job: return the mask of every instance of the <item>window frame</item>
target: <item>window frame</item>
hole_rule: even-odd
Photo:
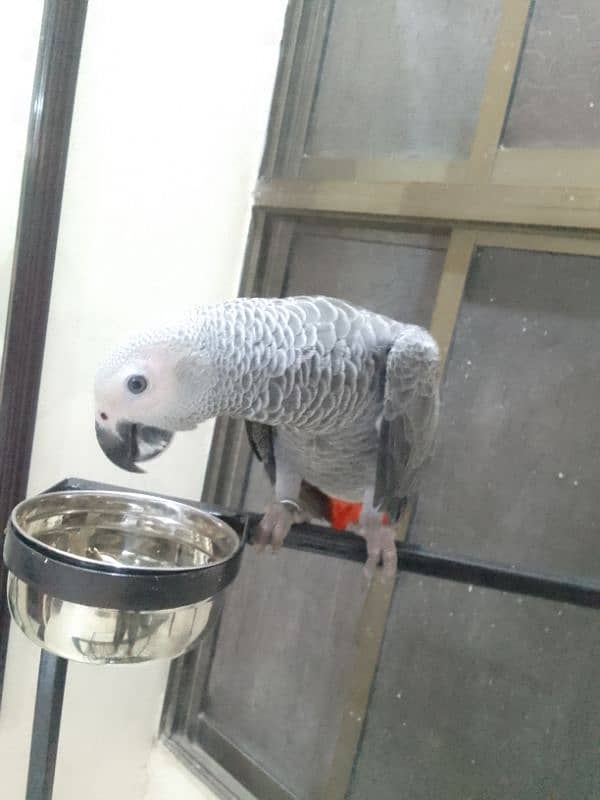
[[[29,118],[12,273],[0,377],[0,440],[2,447],[0,462],[0,520],[7,520],[13,507],[26,496],[44,352],[45,341],[71,125],[87,9],[87,0],[70,3],[59,0],[46,0],[42,15]],[[8,571],[0,559],[0,703],[2,696],[10,623],[6,591]]]
[[[339,221],[351,226],[448,232],[450,238],[430,325],[445,361],[449,352],[471,262],[477,246],[490,246],[600,257],[600,178],[594,178],[593,162],[600,166],[600,150],[530,149],[503,150],[500,145],[534,5],[533,0],[503,0],[469,159],[462,161],[383,159],[362,160],[304,157],[305,144],[335,0],[289,0],[264,156],[257,185],[239,296],[278,296],[283,289],[294,220]],[[256,797],[288,800],[292,796],[244,753],[213,730],[209,753],[190,740],[204,726],[201,738],[208,742],[208,721],[194,692],[206,689],[211,662],[219,629],[197,650],[172,665],[161,726],[162,740],[223,797]],[[348,671],[343,718],[328,779],[322,794],[330,800],[343,800],[348,789],[381,648],[393,587],[373,580],[355,628],[360,645],[355,662]],[[231,508],[240,508],[252,457],[240,421],[219,420],[215,428],[202,499]],[[556,187],[548,177],[559,159],[564,182]],[[409,532],[409,515],[405,516],[401,539]]]

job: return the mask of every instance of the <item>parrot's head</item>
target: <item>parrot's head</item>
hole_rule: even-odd
[[[162,453],[172,440],[175,431],[190,430],[212,415],[207,400],[214,391],[217,381],[215,368],[205,348],[178,327],[148,333],[131,340],[114,351],[99,368],[95,382],[95,423],[97,439],[106,456],[116,465],[128,471],[142,472],[137,462],[146,461]]]

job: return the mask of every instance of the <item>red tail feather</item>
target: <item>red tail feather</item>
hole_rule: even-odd
[[[332,526],[337,529],[342,530],[346,529],[350,524],[358,523],[363,506],[361,502],[349,502],[335,498],[329,497],[329,519]],[[381,521],[385,524],[389,524],[389,516],[385,513]]]

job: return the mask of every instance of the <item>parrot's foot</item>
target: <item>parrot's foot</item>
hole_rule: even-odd
[[[372,517],[363,522],[362,519],[357,532],[366,539],[368,556],[363,569],[365,576],[371,579],[377,566],[382,563],[384,577],[390,578],[396,575],[397,569],[397,559],[396,540],[394,528],[380,522],[378,518]]]
[[[262,552],[270,544],[274,553],[281,547],[286,536],[293,524],[306,520],[307,516],[300,510],[292,509],[289,504],[278,502],[273,502],[266,508],[264,516],[258,526],[254,539],[257,552]]]

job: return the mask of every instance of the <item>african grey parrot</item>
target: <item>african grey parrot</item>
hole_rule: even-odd
[[[358,531],[367,539],[369,573],[381,559],[388,574],[396,570],[394,534],[389,524],[395,522],[432,452],[439,407],[439,355],[435,340],[422,328],[396,321],[335,298],[314,296],[280,298],[242,298],[194,310],[177,323],[146,332],[121,345],[100,367],[95,382],[96,432],[99,443],[110,460],[126,470],[140,471],[137,462],[148,460],[163,451],[176,431],[189,430],[211,417],[222,416],[244,419],[252,448],[265,467],[275,490],[275,501],[268,506],[259,527],[258,544],[279,547],[294,521],[327,514],[327,497],[363,502]]]

